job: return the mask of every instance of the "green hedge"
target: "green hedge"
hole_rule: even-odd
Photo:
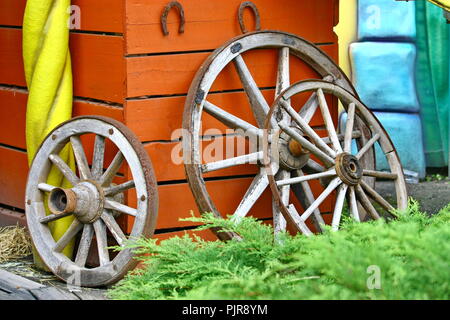
[[[392,222],[374,221],[366,223],[355,223],[346,219],[339,233],[328,230],[323,234],[307,238],[300,235],[294,237],[283,233],[274,244],[272,228],[248,217],[235,227],[230,220],[214,219],[211,214],[201,218],[190,218],[186,220],[203,222],[201,229],[217,226],[238,232],[244,237],[244,241],[208,242],[198,238],[194,240],[187,235],[166,240],[157,245],[153,239],[140,239],[127,245],[146,255],[140,258],[145,264],[145,268],[130,274],[109,291],[109,296],[114,299],[312,299],[450,299],[450,287],[449,258],[450,246],[450,207],[445,208],[437,215],[431,218],[420,212],[417,202],[411,201],[408,210],[400,213],[400,218]]]

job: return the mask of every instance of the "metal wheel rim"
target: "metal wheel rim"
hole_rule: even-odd
[[[217,209],[206,188],[199,159],[199,154],[194,150],[199,150],[199,137],[201,117],[208,92],[217,77],[226,65],[230,63],[243,52],[258,48],[289,48],[289,53],[299,58],[308,64],[315,71],[324,77],[331,76],[332,80],[355,94],[355,90],[343,71],[322,51],[313,44],[292,34],[276,31],[262,31],[248,34],[234,38],[211,54],[198,71],[192,83],[186,100],[183,119],[183,154],[186,176],[200,212],[212,212],[218,217],[223,217]],[[225,240],[240,236],[233,233],[220,232],[220,230],[213,230],[220,239]],[[288,84],[277,86],[277,93],[286,88]]]
[[[26,206],[27,224],[34,244],[39,254],[49,269],[60,279],[67,282],[75,281],[78,286],[94,287],[112,284],[121,279],[126,273],[138,264],[131,249],[121,250],[114,259],[96,268],[86,268],[85,264],[81,267],[61,253],[52,250],[56,244],[47,225],[39,221],[46,216],[43,203],[44,193],[39,187],[41,183],[45,184],[51,165],[50,154],[56,154],[67,144],[71,143],[71,137],[92,133],[98,136],[108,138],[122,152],[123,158],[128,164],[135,186],[137,197],[136,217],[129,238],[136,238],[142,236],[152,236],[155,228],[157,216],[158,199],[156,185],[156,181],[151,163],[145,150],[142,145],[132,132],[120,122],[105,117],[95,116],[78,117],[63,123],[53,130],[45,139],[41,145],[30,167],[26,191]],[[83,231],[85,228],[89,224],[83,224]],[[76,235],[82,234],[81,229]],[[91,224],[91,230],[96,227]],[[96,221],[103,221],[102,217]],[[78,253],[74,251],[74,256]],[[104,222],[105,227],[109,229]]]
[[[351,141],[358,138],[353,138],[346,144],[350,135],[346,132],[342,133],[343,137],[341,154],[332,143],[328,142],[337,155],[334,159],[336,166],[327,166],[325,171],[330,172],[334,170],[336,174],[325,176],[326,172],[321,178],[333,179],[326,187],[323,193],[318,197],[310,200],[309,207],[301,214],[289,202],[289,197],[280,188],[289,181],[277,181],[274,174],[278,167],[275,159],[277,152],[275,148],[276,144],[267,144],[264,149],[265,166],[268,171],[269,184],[273,195],[278,204],[285,219],[291,222],[299,231],[308,236],[313,232],[304,224],[308,218],[316,216],[319,203],[316,210],[312,204],[328,191],[327,189],[333,187],[332,191],[337,190],[337,198],[333,214],[332,229],[337,230],[342,217],[342,205],[345,200],[349,205],[350,213],[355,220],[360,222],[361,209],[365,209],[368,213],[372,215],[372,219],[379,219],[371,209],[366,207],[367,203],[363,206],[360,192],[366,193],[366,199],[370,198],[374,203],[383,200],[375,200],[373,192],[376,178],[374,175],[383,176],[387,179],[393,179],[393,175],[397,176],[394,182],[396,193],[397,209],[404,210],[407,206],[407,191],[402,166],[395,148],[391,140],[382,125],[372,112],[357,98],[350,92],[339,86],[328,82],[317,80],[311,80],[297,82],[281,93],[272,106],[266,121],[266,130],[284,131],[289,129],[277,126],[273,127],[274,122],[269,120],[281,109],[290,108],[285,102],[297,94],[321,89],[324,94],[331,94],[339,99],[342,103],[346,112],[353,114],[352,119],[356,120],[356,116],[370,128],[372,135],[371,139],[358,146],[358,155],[364,158],[364,151],[373,151],[376,143],[378,143],[386,157],[390,168],[390,173],[382,174],[372,168],[362,168],[362,177],[353,186],[353,181],[343,180],[342,174],[338,168],[339,158],[346,153],[351,153]],[[299,181],[305,177],[299,178],[301,174],[291,180],[290,186],[307,183],[315,179]],[[326,154],[324,147],[319,146],[319,142],[313,141],[312,144]],[[334,186],[336,179],[342,180],[339,185]],[[302,129],[305,135],[311,137],[303,127]],[[353,137],[354,129],[349,129]],[[364,146],[369,146],[371,143],[370,149],[365,149]],[[371,145],[372,138],[376,140]],[[331,136],[328,127],[327,132]],[[355,106],[350,107],[351,103]]]

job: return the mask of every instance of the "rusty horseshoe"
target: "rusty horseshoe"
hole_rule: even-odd
[[[253,12],[256,20],[256,30],[259,31],[261,30],[261,25],[259,11],[254,3],[250,1],[246,1],[242,3],[241,4],[239,8],[238,15],[239,24],[242,32],[243,34],[247,33],[248,31],[245,26],[243,15],[244,9],[248,7],[248,8],[252,9]]]
[[[161,16],[161,23],[164,36],[170,35],[169,34],[167,27],[167,17],[169,12],[173,7],[177,7],[180,16],[180,20],[179,33],[184,33],[185,18],[184,11],[184,10],[181,4],[177,1],[173,1],[166,5],[166,6]]]

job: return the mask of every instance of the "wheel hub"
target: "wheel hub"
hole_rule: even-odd
[[[77,218],[81,222],[85,224],[90,224],[99,219],[103,211],[104,205],[104,195],[103,190],[96,182],[87,180],[81,182],[71,189],[55,188],[52,190],[48,199],[48,207],[52,214],[62,214],[72,212]]]
[[[340,179],[345,183],[349,185],[357,185],[362,178],[363,170],[361,165],[356,157],[350,154],[346,153],[341,153],[336,156],[336,172]]]
[[[310,158],[310,152],[302,147],[302,145],[295,140],[290,137],[284,132],[280,133],[279,146],[279,156],[280,164],[284,169],[291,170],[297,170],[302,168]]]

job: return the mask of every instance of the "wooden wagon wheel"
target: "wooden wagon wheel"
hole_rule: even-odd
[[[294,57],[304,62],[322,77],[345,88],[351,92],[356,93],[351,83],[340,68],[326,54],[313,44],[303,39],[291,34],[275,31],[258,31],[234,38],[211,54],[198,71],[192,83],[186,100],[183,121],[183,153],[186,175],[200,212],[213,212],[218,218],[230,213],[220,213],[216,207],[205,185],[204,174],[210,172],[244,164],[253,163],[259,167],[257,174],[232,217],[238,219],[246,215],[260,197],[269,184],[267,176],[261,163],[262,157],[262,148],[248,154],[211,163],[202,163],[202,140],[201,136],[202,116],[205,111],[229,128],[243,132],[250,137],[254,137],[258,140],[262,138],[262,130],[266,116],[270,108],[247,66],[242,55],[242,53],[263,48],[268,48],[278,51],[279,58],[276,85],[274,82],[275,92],[275,97],[290,85],[290,58]],[[249,101],[250,107],[257,123],[258,127],[226,111],[222,108],[208,101],[208,95],[219,74],[230,64],[234,65]],[[220,239],[225,240],[238,236],[232,233],[221,232],[214,230]],[[277,207],[273,205],[273,214],[276,225],[281,213]],[[317,98],[313,97],[310,103],[317,103]],[[286,226],[280,225],[281,230]],[[224,192],[233,192],[232,189]],[[372,157],[372,165],[375,163]]]
[[[129,238],[152,235],[155,227],[158,202],[155,176],[147,154],[138,139],[120,122],[103,117],[86,116],[75,118],[62,124],[53,130],[42,143],[31,165],[26,188],[26,213],[28,226],[34,245],[45,264],[59,278],[74,285],[90,287],[109,285],[121,279],[127,271],[135,267],[137,262],[133,257],[133,252],[129,249],[121,250],[114,258],[107,247],[111,245],[122,245]],[[75,218],[68,229],[58,241],[54,240],[50,230],[50,223],[70,215]],[[58,169],[73,187],[65,189],[46,184],[52,165]],[[92,167],[89,167],[87,158],[81,142],[81,135],[95,135]],[[70,145],[74,151],[78,175],[60,158],[59,153],[66,145]],[[115,218],[121,215],[127,215],[135,217],[131,232],[128,236],[122,231]],[[118,184],[111,183],[125,161],[132,176],[131,180]],[[117,147],[118,151],[105,171],[104,167],[105,144],[108,140]],[[78,244],[72,260],[61,253],[72,239],[77,239]],[[86,264],[89,251],[97,247],[99,266],[93,267]],[[137,198],[135,207],[124,204],[124,192],[129,190],[135,191]],[[46,215],[45,203],[46,198],[50,214]],[[108,238],[115,239],[114,243],[108,242]]]
[[[296,83],[281,93],[272,106],[266,121],[266,132],[273,132],[271,144],[267,143],[264,154],[266,168],[271,189],[284,217],[306,236],[313,232],[305,223],[311,217],[320,223],[324,223],[320,206],[336,190],[336,200],[332,215],[332,230],[338,230],[346,200],[350,215],[358,222],[362,219],[361,214],[362,207],[373,220],[391,214],[395,207],[389,202],[396,202],[397,209],[405,209],[407,205],[407,192],[402,167],[397,153],[387,133],[371,111],[357,98],[340,86],[318,80],[310,80]],[[326,99],[327,94],[337,98],[342,102],[347,114],[346,128],[339,132],[334,125]],[[377,171],[365,165],[364,158],[370,150],[374,150],[377,143],[381,151],[385,155],[390,171]],[[390,181],[395,185],[395,199],[388,201],[374,189],[375,179]],[[319,99],[319,106],[304,105],[298,108],[289,101],[298,94],[317,95]],[[321,113],[325,124],[325,135],[319,135],[318,130],[311,127],[308,122],[316,112]],[[308,198],[308,205],[301,209],[291,197],[290,188],[300,188],[302,193]],[[371,138],[366,143],[351,143],[360,140],[362,132],[354,129],[355,121],[362,121],[370,131]],[[315,181],[323,185],[324,189],[315,199],[311,185]],[[311,161],[314,165],[304,166]]]

